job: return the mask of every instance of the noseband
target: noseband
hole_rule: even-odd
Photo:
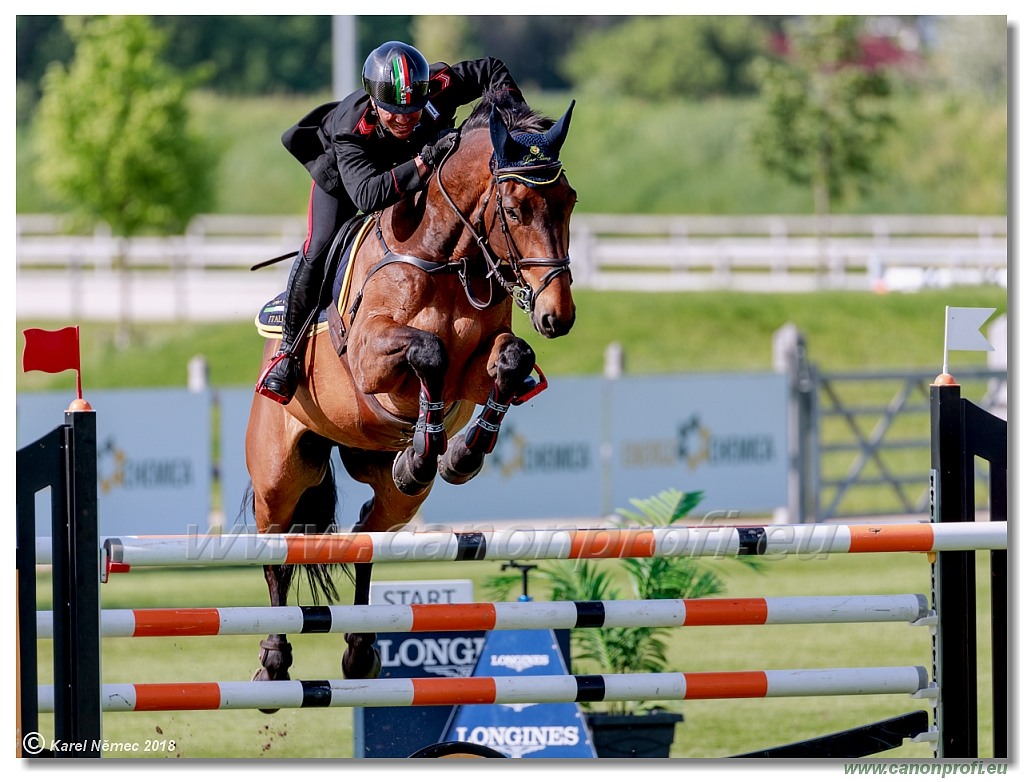
[[[532,314],[537,298],[559,274],[567,273],[571,279],[570,258],[523,257],[512,236],[502,204],[502,197],[499,185],[504,181],[515,180],[533,188],[554,184],[562,175],[562,163],[555,163],[533,166],[495,168],[493,156],[491,162],[491,183],[484,201],[478,228],[474,227],[459,209],[441,181],[441,170],[456,148],[455,144],[437,167],[437,186],[448,204],[469,232],[480,249],[488,269],[486,277],[495,280],[525,313]],[[490,229],[486,225],[487,205],[494,195],[495,214],[505,240],[506,258],[497,257],[487,238]],[[472,293],[466,277],[466,266],[464,262],[459,274],[470,302],[476,309],[485,309],[493,304],[493,290],[486,301],[478,300]],[[535,291],[522,274],[522,270],[531,267],[549,268]],[[512,271],[513,280],[507,279],[502,269],[503,264]]]

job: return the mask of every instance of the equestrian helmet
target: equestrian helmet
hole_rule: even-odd
[[[412,46],[396,41],[391,41],[383,44],[370,53],[363,66],[362,75],[364,89],[378,106],[391,113],[410,113],[422,110],[425,106],[429,82],[429,66],[423,55]]]

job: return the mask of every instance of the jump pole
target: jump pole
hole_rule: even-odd
[[[1005,521],[980,524],[970,522],[934,524],[926,522],[844,525],[780,525],[749,527],[686,527],[578,530],[504,530],[488,532],[412,532],[260,535],[251,533],[214,535],[128,536],[106,539],[103,545],[104,575],[142,566],[293,565],[383,562],[469,561],[518,559],[551,560],[675,557],[802,555],[809,557],[843,553],[922,552],[997,550],[1007,547],[1007,525]]]
[[[596,628],[601,627],[657,627],[819,624],[871,622],[921,622],[934,617],[923,594],[885,595],[683,599],[562,602],[524,602],[404,605],[137,609],[107,609],[100,612],[103,637],[152,637],[332,633],[368,633]],[[38,613],[39,637],[52,637],[53,612],[44,611]]]
[[[596,702],[603,701],[736,699],[777,697],[898,694],[932,697],[933,691],[924,666],[878,668],[846,668],[717,672],[392,679],[134,684],[103,684],[102,702],[104,711],[188,711],[203,710],[375,706],[434,706],[467,704]],[[39,711],[53,710],[53,687],[40,686]]]

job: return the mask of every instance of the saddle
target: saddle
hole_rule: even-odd
[[[371,215],[357,215],[339,228],[328,250],[325,281],[330,281],[330,292],[328,296],[326,285],[322,285],[320,308],[307,336],[311,337],[325,330],[330,330],[333,343],[339,355],[344,352],[346,332],[340,313],[351,287],[352,266],[350,260],[365,238],[374,220]],[[266,339],[281,339],[282,327],[287,299],[287,291],[283,291],[261,307],[254,321],[258,334]]]

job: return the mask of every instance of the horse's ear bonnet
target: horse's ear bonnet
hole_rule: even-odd
[[[490,120],[490,134],[495,153],[494,164],[499,180],[515,178],[529,185],[549,184],[557,179],[561,172],[562,164],[558,156],[567,134],[575,101],[572,101],[564,115],[544,133],[532,133],[515,131],[510,133],[497,110],[492,108]]]

